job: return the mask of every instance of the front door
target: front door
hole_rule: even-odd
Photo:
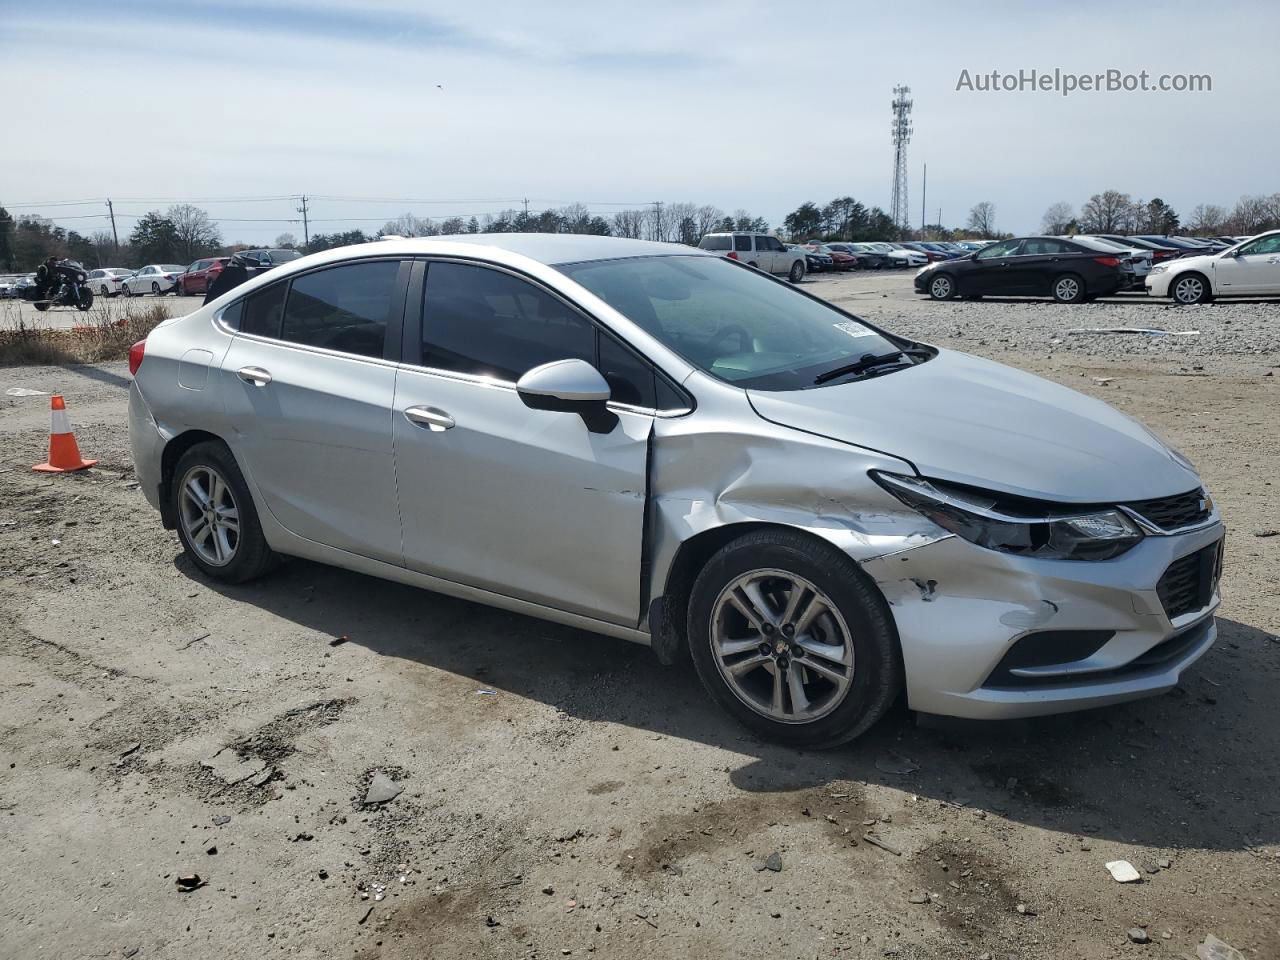
[[[577,614],[629,626],[639,622],[648,443],[653,416],[618,408],[612,425],[590,427],[578,413],[529,409],[515,391],[515,381],[527,370],[553,360],[580,358],[597,364],[598,333],[592,321],[540,286],[504,270],[439,260],[427,265],[421,337],[411,342],[397,377],[393,421],[396,469],[406,566],[427,574]]]
[[[228,310],[223,319],[239,329],[222,364],[222,392],[233,435],[229,439],[265,507],[283,527],[306,539],[386,562],[401,564],[400,521],[397,513],[391,423],[396,364],[383,358],[389,321],[403,306],[404,277],[397,259],[346,264],[308,273],[263,288]],[[394,322],[391,335],[399,337],[399,322]]]
[[[972,269],[959,273],[960,283],[960,292],[964,294],[1010,294],[1018,291],[1011,277],[1010,266],[1020,245],[1021,240],[1011,240],[989,245],[975,255]]]
[[[1219,294],[1224,295],[1240,295],[1273,296],[1280,295],[1280,234],[1273,234],[1253,241],[1242,247],[1236,256],[1219,256],[1214,262]]]

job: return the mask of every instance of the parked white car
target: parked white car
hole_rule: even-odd
[[[1181,304],[1205,303],[1219,296],[1280,296],[1280,229],[1260,234],[1221,253],[1184,257],[1159,264],[1152,268],[1145,281],[1148,294],[1160,297],[1169,297]]]
[[[732,259],[739,260],[768,273],[787,276],[792,282],[798,282],[804,277],[807,267],[804,251],[788,249],[776,236],[752,232],[708,233],[699,242],[699,248]]]
[[[148,294],[161,295],[176,290],[177,279],[185,270],[184,266],[172,264],[155,264],[142,267],[135,273],[123,279],[120,291],[126,296],[135,296]]]
[[[133,275],[134,271],[124,268],[102,268],[88,272],[88,284],[95,294],[105,297],[115,296],[119,294],[124,280]]]

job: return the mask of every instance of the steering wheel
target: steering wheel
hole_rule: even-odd
[[[750,352],[754,345],[753,337],[742,325],[733,324],[718,330],[708,343],[706,348],[709,354],[715,358],[731,355],[724,353],[720,346],[722,342],[736,336],[739,342],[739,353]]]

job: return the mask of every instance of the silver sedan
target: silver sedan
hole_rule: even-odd
[[[1224,528],[1193,466],[1137,422],[1101,402],[1003,365],[896,336],[757,270],[686,247],[598,237],[504,234],[391,241],[317,253],[258,276],[185,317],[165,322],[131,352],[130,435],[141,488],[205,576],[238,583],[265,574],[282,555],[303,557],[650,645],[664,664],[691,662],[712,698],[757,733],[796,745],[834,745],[867,730],[902,693],[915,711],[981,718],[1028,716],[1115,703],[1165,691],[1213,644]]]

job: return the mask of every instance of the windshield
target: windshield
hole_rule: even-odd
[[[810,388],[819,374],[840,368],[869,354],[879,355],[899,350],[901,345],[845,314],[755,270],[718,257],[700,256],[664,256],[563,264],[558,268],[699,369],[737,386],[771,390]]]
[[[165,272],[185,272],[186,268],[181,265],[173,264],[159,264],[159,269]]]

